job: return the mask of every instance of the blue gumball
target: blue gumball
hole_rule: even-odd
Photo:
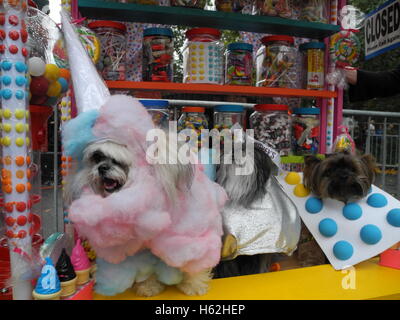
[[[62,90],[60,91],[63,93],[65,93],[68,89],[68,81],[64,78],[60,77],[58,80],[58,81],[61,85]]]
[[[341,241],[336,242],[333,248],[333,252],[336,258],[343,261],[346,260],[350,259],[353,255],[354,251],[353,246],[348,242],[343,240]]]
[[[379,242],[382,238],[382,232],[377,226],[370,224],[363,226],[360,232],[360,236],[363,242],[370,245],[373,245]]]

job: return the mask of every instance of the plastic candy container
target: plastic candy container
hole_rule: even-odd
[[[186,34],[187,39],[182,50],[183,54],[183,72],[184,76],[183,81],[185,83],[201,83],[224,84],[224,68],[223,45],[220,41],[221,33],[219,30],[211,28],[195,28],[187,31]]]
[[[193,145],[192,147],[202,146],[201,129],[208,129],[208,123],[207,119],[205,115],[205,108],[201,107],[182,107],[182,114],[178,121],[178,133],[185,129],[194,130],[194,131],[198,138],[196,142],[199,145]],[[189,131],[187,131],[188,137],[188,141],[191,136]],[[193,140],[190,142],[194,142]]]
[[[241,128],[245,128],[244,107],[237,105],[221,105],[214,108],[214,128],[219,129],[217,130],[229,129],[236,124],[240,125]]]
[[[97,64],[98,69],[105,80],[125,80],[125,72],[126,68],[125,64],[126,54],[126,37],[125,39],[126,27],[124,24],[112,21],[100,21],[89,22],[88,27],[94,31],[99,37],[101,44],[101,56],[100,60]]]
[[[173,33],[171,29],[167,28],[146,28],[143,33],[143,57],[142,64],[143,62],[142,71],[143,81],[150,81],[173,82]]]
[[[157,127],[164,128],[168,128],[169,122],[169,111],[168,109],[169,105],[168,101],[164,100],[139,100],[147,110],[152,117],[153,122]]]
[[[319,119],[320,109],[316,108],[293,108],[292,123],[292,132],[293,138],[292,140],[293,154],[301,156],[311,154],[317,154],[319,145],[319,130],[320,121]]]
[[[305,21],[314,22],[327,23],[329,22],[328,9],[328,1],[324,0],[302,0],[301,3],[301,8],[300,19]]]
[[[302,80],[303,78],[302,88],[307,89],[324,90],[324,80],[325,76],[324,71],[325,67],[324,63],[325,63],[324,59],[325,53],[324,54],[325,44],[321,42],[308,42],[310,43],[301,44],[299,48],[302,55]]]
[[[263,37],[261,40],[263,44],[258,51],[256,59],[257,73],[257,79],[256,86],[276,87],[287,88],[296,88],[298,85],[298,73],[296,69],[296,63],[298,55],[298,51],[294,46],[294,38],[289,36],[271,36]]]
[[[193,8],[204,9],[205,3],[206,5],[206,0],[171,0],[171,5],[173,6],[188,7]]]
[[[272,16],[279,16],[285,18],[290,18],[293,16],[293,12],[291,6],[290,0],[256,0],[254,6],[254,11],[253,9],[254,14],[258,14]]]
[[[225,83],[232,85],[252,85],[253,59],[253,47],[251,44],[243,43],[232,43],[228,45],[226,53],[226,68]]]
[[[217,11],[230,12],[241,12],[243,9],[245,5],[245,1],[243,0],[215,0],[215,3]]]
[[[288,111],[289,109],[287,105],[269,104],[263,104],[254,106],[255,111],[250,115],[250,128],[254,130],[254,138],[264,143],[268,144],[273,148],[280,153],[281,156],[285,156],[289,154],[290,150],[291,129],[290,118]]]

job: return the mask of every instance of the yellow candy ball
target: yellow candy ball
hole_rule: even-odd
[[[0,111],[0,120],[3,116],[3,112],[1,108]]]
[[[50,84],[48,89],[47,91],[47,95],[50,97],[58,97],[60,95],[62,88],[61,84],[58,82],[54,82]]]
[[[58,66],[54,64],[46,64],[44,76],[47,80],[51,82],[55,82],[60,76],[60,70]]]
[[[29,124],[25,124],[25,129],[28,133],[30,128],[29,125]]]
[[[11,132],[12,128],[12,125],[10,124],[3,124],[3,130],[8,133]]]
[[[290,185],[296,185],[300,183],[301,179],[299,173],[295,172],[289,172],[285,178],[285,182],[289,184]]]
[[[30,144],[30,139],[28,138],[26,138],[26,144],[29,148]]]
[[[29,111],[26,111],[26,119],[29,119],[30,115]]]
[[[25,130],[25,125],[22,123],[17,123],[15,126],[15,130],[19,133],[23,133]]]
[[[296,195],[298,197],[307,197],[310,193],[310,191],[302,184],[297,184],[294,190],[294,195]]]
[[[25,111],[21,109],[17,109],[15,112],[15,117],[18,119],[23,119],[25,116]]]
[[[7,136],[6,136],[2,138],[1,141],[4,146],[10,146],[11,144],[11,138]]]
[[[6,120],[7,119],[11,118],[12,114],[11,110],[9,109],[5,109],[3,112],[3,116]]]
[[[24,144],[24,139],[20,137],[18,137],[15,141],[15,142],[17,146],[22,147]]]

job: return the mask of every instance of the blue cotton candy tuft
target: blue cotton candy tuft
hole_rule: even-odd
[[[83,159],[83,151],[88,144],[96,139],[92,132],[93,127],[99,114],[99,110],[92,110],[83,113],[71,120],[66,123],[63,128],[62,131],[63,144],[66,155],[71,157],[79,161]]]

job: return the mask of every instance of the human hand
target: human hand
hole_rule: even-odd
[[[353,68],[345,68],[345,73],[346,81],[350,84],[355,85],[357,82],[357,70]]]

